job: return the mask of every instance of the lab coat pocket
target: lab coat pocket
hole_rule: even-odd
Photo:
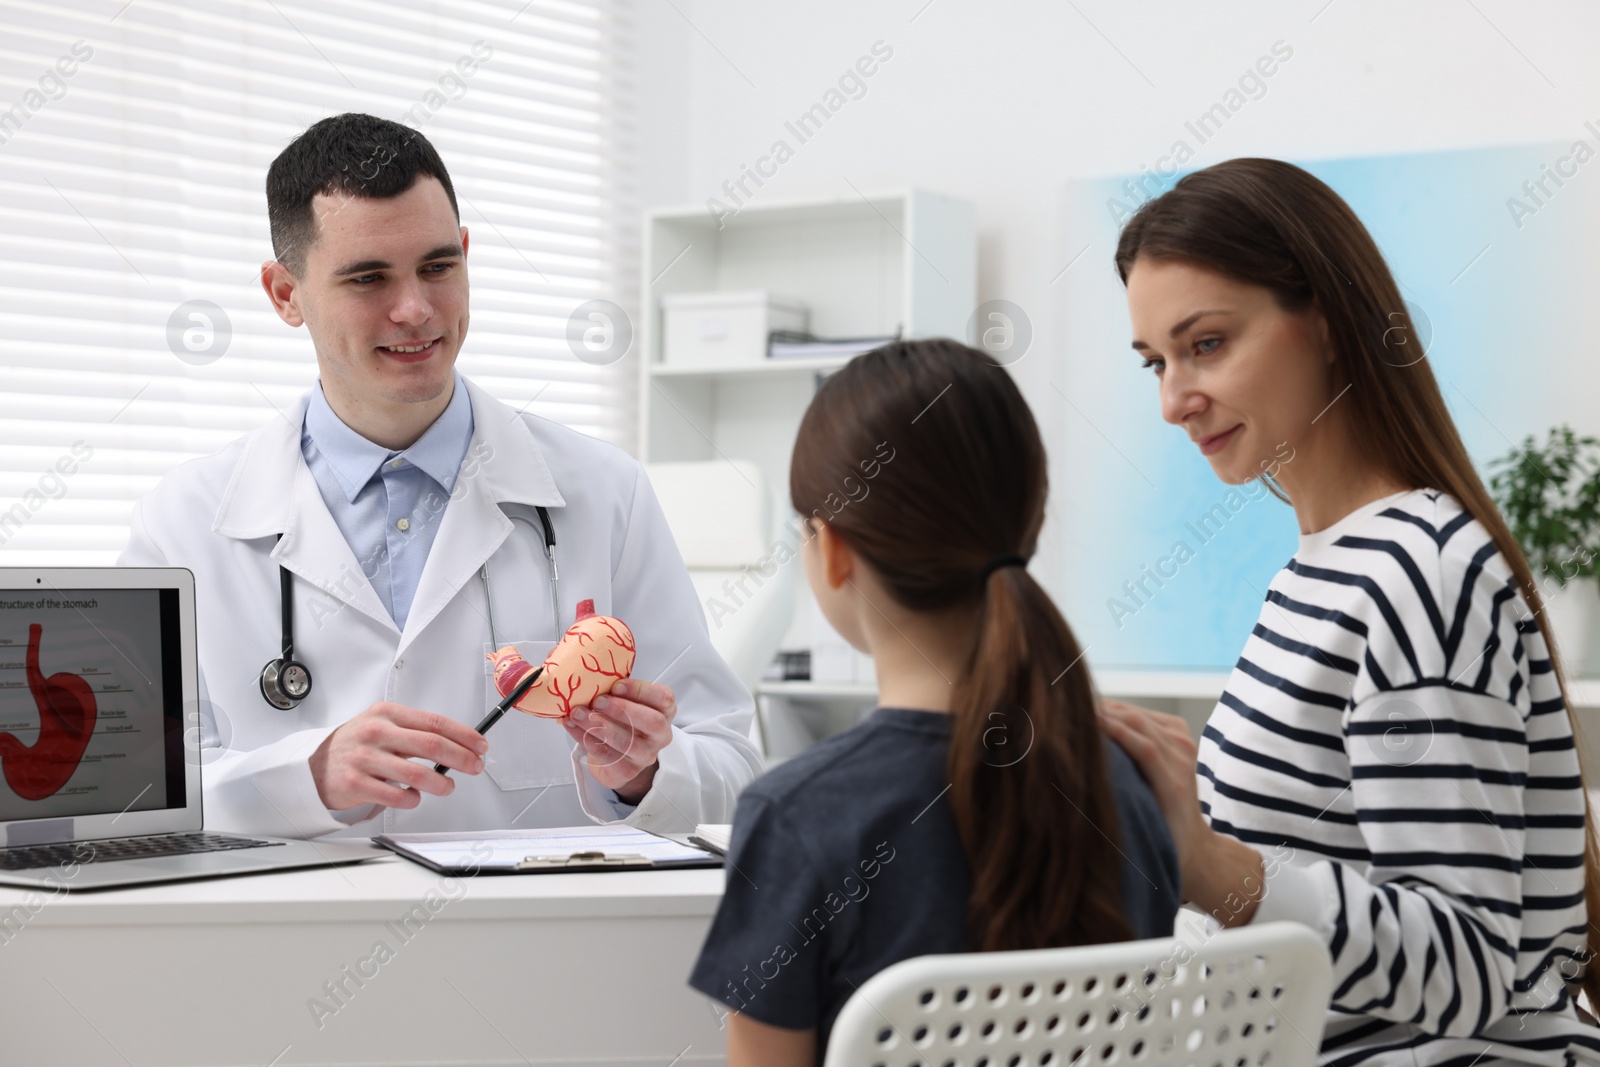
[[[575,779],[571,757],[573,743],[557,721],[539,718],[528,713],[512,710],[488,733],[489,750],[485,758],[486,772],[501,790],[514,790],[573,783]]]
[[[485,735],[490,746],[484,760],[487,774],[501,790],[518,790],[573,783],[575,779],[571,755],[574,744],[558,722],[512,708]],[[546,639],[511,642],[528,661],[536,666],[543,662],[553,643]],[[499,695],[494,686],[492,664],[485,658],[486,709],[499,701]]]

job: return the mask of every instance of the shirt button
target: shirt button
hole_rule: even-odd
[[[397,528],[401,531],[404,532],[409,530],[410,524],[409,519],[403,517],[396,521]]]
[[[401,466],[403,460],[399,458],[396,458],[390,461],[388,465],[390,469],[395,469]]]
[[[394,669],[397,670],[403,669],[404,665],[404,658],[395,660]]]

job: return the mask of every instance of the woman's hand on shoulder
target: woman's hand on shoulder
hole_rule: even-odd
[[[1118,743],[1141,769],[1163,811],[1178,854],[1185,898],[1215,916],[1227,926],[1248,922],[1261,895],[1262,861],[1255,849],[1213,831],[1200,811],[1196,779],[1198,747],[1185,719],[1114,700],[1103,700],[1099,706],[1099,719],[1106,733]]]
[[[1108,698],[1099,704],[1099,719],[1105,732],[1122,747],[1140,768],[1162,808],[1184,869],[1189,870],[1191,853],[1209,830],[1200,810],[1196,780],[1198,748],[1187,723],[1181,717],[1162,713]]]

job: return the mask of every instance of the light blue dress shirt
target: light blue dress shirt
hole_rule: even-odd
[[[402,631],[427,557],[472,438],[474,424],[470,400],[459,374],[454,375],[453,396],[442,414],[411,447],[397,453],[364,438],[344,423],[332,410],[319,383],[311,395],[302,429],[300,448],[331,515],[397,627]]]

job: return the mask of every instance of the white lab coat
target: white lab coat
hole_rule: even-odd
[[[652,830],[682,832],[701,822],[731,822],[737,794],[762,768],[749,736],[753,697],[715,651],[692,584],[649,482],[636,460],[614,447],[541,418],[519,414],[467,381],[476,428],[451,498],[432,520],[439,523],[403,632],[397,629],[332,518],[301,455],[300,434],[307,400],[213,455],[180,465],[135,507],[123,566],[186,566],[195,576],[202,708],[217,721],[207,728],[202,773],[206,827],[297,838],[572,825],[619,819]],[[307,759],[333,730],[380,699],[399,702],[474,725],[495,701],[485,656],[490,640],[480,569],[487,559],[497,636],[537,663],[571,623],[579,600],[593,598],[597,612],[622,618],[637,636],[635,677],[670,684],[680,708],[651,790],[631,812],[589,774],[580,751],[556,723],[512,710],[490,732],[486,771],[477,777],[451,772],[457,787],[450,796],[425,795],[417,808],[329,812],[318,797]],[[281,647],[279,563],[294,574],[295,655],[313,673],[313,693],[287,712],[268,705],[258,689],[261,668]],[[561,626],[551,616],[549,572],[534,504],[548,507],[555,531]],[[507,518],[508,510],[527,514],[534,527]]]

